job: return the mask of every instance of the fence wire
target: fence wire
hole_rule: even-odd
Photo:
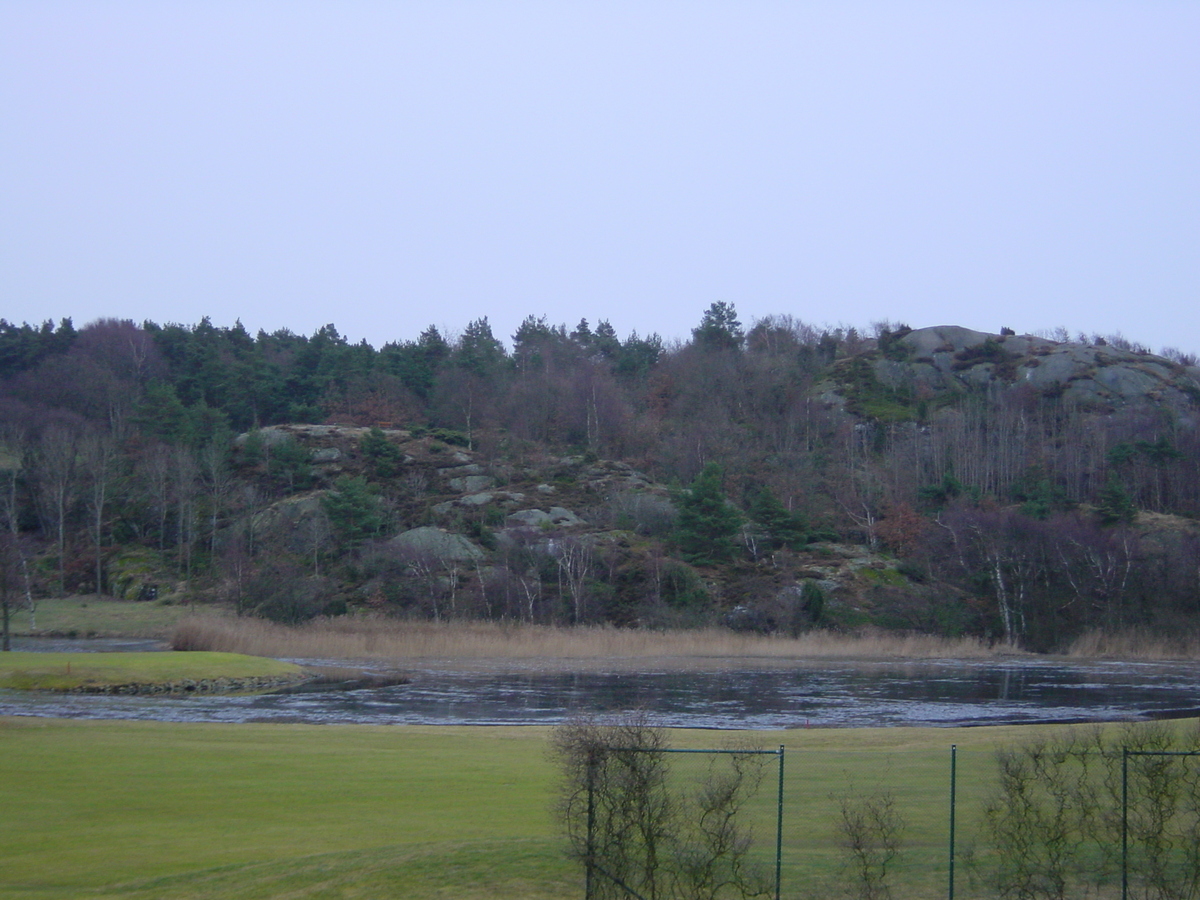
[[[584,860],[587,899],[630,898],[637,900],[739,900],[781,898],[782,803],[784,748],[775,749],[609,749],[595,760],[588,773]]]
[[[803,748],[798,738],[779,750],[759,751],[765,761],[735,812],[744,852],[740,859],[742,880],[713,877],[690,882],[673,876],[647,888],[646,881],[619,884],[597,869],[589,897],[670,900],[674,898],[780,898],[891,900],[946,897],[955,900],[1094,898],[1098,900],[1196,900],[1200,889],[1200,751],[1132,750],[1112,742],[1102,745],[1092,732],[1093,746],[1084,738],[1031,740],[996,750],[945,747],[936,751],[884,748],[834,752]],[[681,831],[703,824],[705,804],[737,758],[727,752],[662,750],[672,800],[688,808]],[[694,829],[668,852],[703,854]]]

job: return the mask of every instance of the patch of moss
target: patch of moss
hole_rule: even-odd
[[[955,354],[952,369],[956,371],[962,371],[981,364],[993,364],[995,376],[1009,382],[1015,381],[1016,376],[1016,362],[1020,359],[1019,355],[1006,350],[1002,347],[1000,342],[992,338],[988,338],[981,344],[965,348]]]
[[[869,581],[880,584],[897,587],[903,586],[906,582],[905,576],[895,569],[891,568],[866,568],[859,570],[859,575]]]
[[[160,585],[169,583],[171,568],[160,552],[147,548],[134,548],[125,551],[111,559],[107,565],[107,576],[110,590],[115,598],[127,600],[153,600],[158,599]]]
[[[895,331],[884,330],[878,335],[878,349],[884,357],[890,360],[901,362],[908,360],[913,355],[913,348],[900,340],[913,330],[906,325],[902,325]]]
[[[870,615],[861,609],[856,609],[840,603],[828,603],[824,609],[824,621],[831,629],[850,631],[866,627],[872,623]]]
[[[918,418],[918,410],[912,392],[890,387],[880,382],[867,356],[860,356],[841,367],[838,373],[840,381],[847,398],[847,410],[885,424],[913,421]]]
[[[434,428],[429,431],[429,434],[436,439],[448,445],[454,446],[467,447],[470,443],[466,435],[456,430],[443,428]]]

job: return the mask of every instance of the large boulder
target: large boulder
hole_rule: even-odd
[[[314,540],[328,530],[328,518],[321,500],[327,491],[316,491],[310,493],[286,498],[277,502],[254,516],[252,522],[259,542],[286,547],[290,552],[305,553],[311,550]]]
[[[585,521],[569,510],[562,507],[552,506],[547,512],[540,509],[532,509],[520,510],[509,515],[507,521],[509,525],[532,527],[569,527],[586,525]]]
[[[1104,412],[1128,404],[1163,403],[1181,410],[1200,402],[1200,371],[1136,349],[1123,349],[1100,340],[1093,343],[1055,341],[1031,335],[990,334],[956,326],[939,326],[908,331],[895,338],[888,346],[839,364],[841,382],[820,396],[829,406],[840,406],[846,397],[857,398],[860,411],[887,398],[869,384],[871,377],[880,386],[908,395],[982,392],[990,396],[1016,389],[1030,390]],[[863,361],[868,367],[864,381]]]
[[[467,475],[449,479],[448,484],[454,490],[473,493],[476,492],[484,491],[494,485],[494,479],[486,475]]]
[[[452,533],[432,526],[424,526],[404,532],[388,540],[388,547],[416,555],[451,561],[470,562],[483,557],[483,551],[461,534]]]

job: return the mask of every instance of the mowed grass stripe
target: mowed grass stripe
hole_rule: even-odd
[[[126,900],[177,900],[215,900],[269,898],[312,898],[335,897],[350,900],[373,900],[382,897],[426,898],[488,897],[500,900],[557,900],[580,895],[581,884],[577,868],[567,860],[557,839],[490,841],[462,844],[437,844],[319,855],[271,863],[229,867],[101,890],[96,896]]]
[[[147,722],[97,722],[0,718],[0,887],[45,885],[49,896],[73,896],[83,889],[221,867],[301,858],[329,852],[369,850],[408,844],[504,839],[549,839],[552,771],[544,755],[544,735],[517,730],[427,730],[378,727],[263,725],[187,725]]]

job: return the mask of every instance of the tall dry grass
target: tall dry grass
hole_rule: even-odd
[[[177,649],[225,651],[282,658],[391,660],[402,663],[441,661],[542,662],[558,661],[579,664],[643,660],[700,662],[706,660],[737,659],[769,660],[982,658],[1009,652],[972,638],[950,639],[928,636],[879,633],[855,637],[814,631],[794,638],[736,633],[722,629],[659,631],[620,629],[607,626],[568,627],[480,622],[431,623],[402,621],[380,617],[348,617],[310,622],[299,626],[284,626],[261,620],[196,615],[179,623],[172,642]]]
[[[1073,658],[1142,660],[1200,660],[1200,638],[1195,634],[1166,635],[1153,633],[1140,629],[1129,629],[1119,632],[1089,631],[1073,641],[1065,654]]]

